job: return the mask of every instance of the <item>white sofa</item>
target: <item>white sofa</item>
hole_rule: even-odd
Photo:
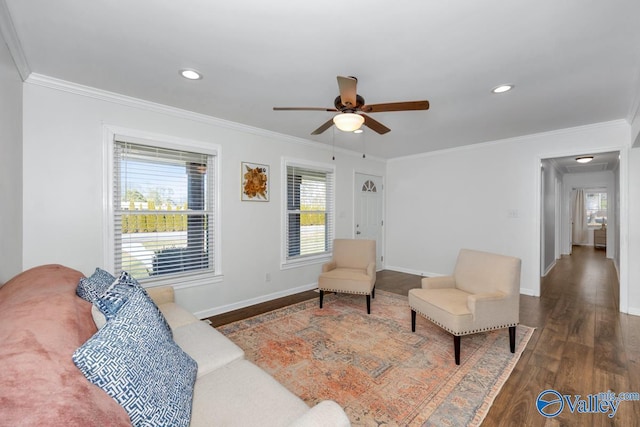
[[[272,377],[254,364],[244,358],[243,350],[215,329],[194,316],[175,302],[174,293],[172,287],[148,288],[148,293],[163,313],[173,332],[175,342],[198,363],[197,377],[194,389],[191,423],[192,427],[217,426],[318,426],[335,427],[350,426],[350,422],[342,408],[333,401],[323,401],[311,408],[301,399],[289,391]]]
[[[341,407],[333,401],[324,401],[311,408],[264,371],[245,359],[242,350],[212,327],[196,318],[175,302],[172,288],[152,288],[142,295],[136,286],[121,282],[115,291],[105,292],[115,278],[108,273],[98,270],[88,279],[80,272],[61,265],[47,265],[28,269],[0,287],[0,426],[81,426],[85,427],[178,426],[349,426],[349,421]],[[148,301],[147,293],[151,295],[164,316]],[[184,418],[185,409],[192,417]]]

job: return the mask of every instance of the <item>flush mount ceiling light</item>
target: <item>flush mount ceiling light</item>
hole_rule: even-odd
[[[504,85],[500,85],[492,89],[492,93],[497,94],[508,92],[514,88],[514,85],[510,84],[502,84]]]
[[[594,157],[592,156],[580,156],[582,157],[577,157],[575,160],[579,163],[588,163],[592,161]]]
[[[192,69],[183,69],[179,71],[179,74],[183,77],[190,80],[197,80],[202,79],[202,74],[196,70]]]
[[[358,114],[352,113],[342,113],[337,115],[333,118],[333,122],[339,130],[347,132],[352,132],[360,128],[364,121],[364,117]]]

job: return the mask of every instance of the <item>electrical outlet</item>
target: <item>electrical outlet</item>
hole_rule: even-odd
[[[271,274],[267,272],[265,275],[265,281],[267,282],[271,282]]]

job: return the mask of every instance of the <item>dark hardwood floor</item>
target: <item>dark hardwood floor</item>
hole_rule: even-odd
[[[605,258],[605,252],[591,247],[575,247],[572,255],[562,257],[551,272],[541,281],[541,298],[521,295],[520,323],[536,329],[516,367],[498,395],[482,425],[487,426],[597,426],[603,425],[640,426],[640,402],[622,402],[613,418],[600,414],[571,414],[566,407],[559,416],[549,419],[545,418],[536,411],[536,399],[539,393],[547,389],[553,389],[563,394],[587,396],[601,392],[640,392],[640,317],[621,314],[618,310],[619,289],[617,277],[612,261]],[[209,318],[213,327],[250,317],[301,301],[318,297],[318,292],[308,291]],[[376,289],[407,295],[409,289],[420,287],[420,276],[386,270],[377,273]],[[461,353],[464,358],[464,336]]]

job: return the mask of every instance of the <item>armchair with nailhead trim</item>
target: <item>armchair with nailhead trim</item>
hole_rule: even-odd
[[[449,276],[422,278],[421,288],[409,290],[408,298],[412,319],[412,331],[415,332],[417,313],[452,334],[454,339],[454,352],[456,365],[460,365],[460,336],[504,328],[509,328],[510,347],[511,353],[515,352],[515,338],[516,326],[519,322],[519,304],[521,261],[519,258],[467,249],[461,249],[458,255],[453,275]]]

